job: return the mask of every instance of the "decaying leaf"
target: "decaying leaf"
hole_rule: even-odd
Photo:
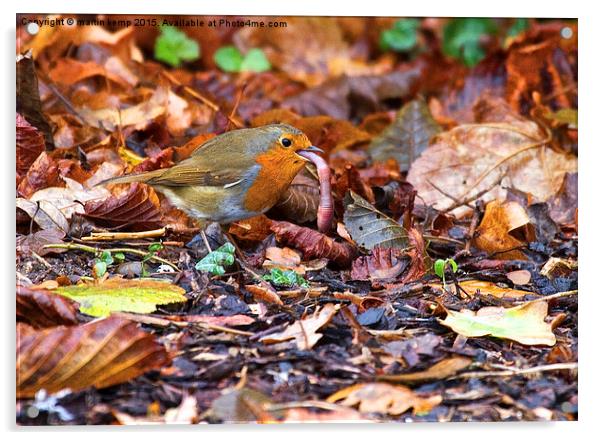
[[[43,256],[50,252],[59,253],[66,250],[57,248],[53,249],[43,247],[49,244],[54,244],[61,243],[65,236],[65,232],[55,228],[44,229],[32,234],[18,236],[16,240],[16,247],[17,255],[28,255],[34,252],[39,255]]]
[[[306,184],[297,184],[293,183],[287,190],[273,209],[276,213],[284,215],[288,219],[293,220],[299,223],[304,223],[316,220],[318,210],[320,193],[319,192],[319,186]]]
[[[438,395],[427,397],[421,397],[417,395],[409,388],[402,386],[383,383],[367,383],[365,384],[359,384],[340,390],[328,397],[327,401],[334,403],[340,401],[341,405],[353,407],[359,405],[358,408],[361,413],[372,413],[374,412],[383,414],[400,415],[412,408],[414,414],[424,414],[429,412],[435,407],[440,404],[442,400],[442,396]]]
[[[472,363],[472,359],[462,356],[452,356],[438,362],[425,370],[411,373],[392,375],[384,375],[378,376],[379,380],[388,382],[411,383],[433,381],[447,378],[466,368]]]
[[[40,154],[44,151],[45,143],[43,134],[18,113],[16,115],[16,170],[18,176],[24,176]]]
[[[324,234],[309,228],[301,227],[291,223],[283,221],[271,221],[271,230],[276,234],[277,239],[285,244],[293,247],[302,251],[304,259],[321,258],[327,258],[339,266],[344,267],[350,264],[356,253],[354,247],[347,243],[339,243]]]
[[[359,256],[352,264],[351,278],[355,280],[373,280],[394,279],[407,267],[409,262],[407,258],[403,258],[403,250],[394,248],[385,248],[377,246],[372,249],[370,254],[366,256]]]
[[[211,411],[213,416],[227,423],[239,422],[267,422],[274,421],[274,417],[281,413],[277,411],[273,413],[267,412],[267,407],[273,403],[271,399],[265,395],[257,391],[247,388],[243,388],[230,391],[226,393],[214,400],[211,406]]]
[[[161,281],[137,279],[123,279],[114,277],[99,283],[85,283],[72,286],[58,287],[55,292],[79,303],[81,312],[96,317],[108,316],[111,312],[120,311],[143,313],[149,313],[155,311],[157,305],[183,302],[187,300],[181,287]]]
[[[148,371],[166,365],[170,360],[163,346],[157,343],[154,337],[137,328],[137,324],[129,321],[116,318],[109,318],[82,325],[63,327],[55,327],[38,331],[22,323],[17,324],[17,346],[16,377],[18,398],[33,397],[38,390],[45,389],[49,394],[68,388],[75,392],[92,386],[103,388],[130,380]]]
[[[74,325],[78,323],[77,312],[77,304],[70,299],[64,298],[44,289],[32,289],[18,284],[16,291],[16,313],[18,322],[23,322],[35,328],[42,328],[63,325]]]
[[[128,187],[127,192],[117,196],[110,196],[103,200],[93,201],[87,202],[84,207],[85,213],[85,217],[102,226],[109,227],[127,227],[133,230],[142,230],[155,229],[163,226],[162,216],[159,199],[154,190],[145,185],[135,183]]]
[[[578,173],[566,173],[561,185],[557,193],[547,201],[550,215],[555,222],[562,224],[572,223],[576,221],[576,211],[578,207]]]
[[[271,286],[267,285],[245,285],[245,288],[252,294],[254,298],[265,302],[279,305],[283,305],[282,300],[278,294]]]
[[[373,160],[378,161],[385,161],[390,158],[394,158],[398,162],[401,171],[407,171],[416,158],[426,149],[432,137],[440,132],[442,128],[433,120],[428,107],[422,99],[416,99],[405,104],[398,113],[394,122],[376,138],[372,140],[368,150]]]
[[[557,342],[551,326],[544,320],[547,314],[548,307],[546,301],[532,301],[512,308],[492,307],[484,307],[475,312],[468,310],[463,310],[459,312],[448,310],[446,320],[440,320],[441,324],[449,327],[457,333],[467,337],[491,336],[513,340],[526,345],[545,345],[552,346]]]
[[[353,239],[360,247],[367,249],[372,249],[376,246],[380,246],[384,248],[404,248],[408,247],[407,231],[397,222],[376,209],[360,196],[352,191],[349,191],[350,199],[346,206],[344,217],[345,226]]]
[[[492,201],[487,206],[481,223],[477,229],[475,234],[474,243],[476,247],[490,254],[495,254],[496,258],[512,260],[513,259],[521,260],[526,258],[520,250],[526,243],[535,240],[535,231],[525,210],[516,202],[506,202]]]
[[[253,241],[260,241],[266,238],[271,233],[270,224],[270,220],[265,215],[261,215],[238,221],[229,226],[228,232],[239,239]]]
[[[460,296],[467,293],[471,297],[479,293],[482,295],[490,295],[497,298],[514,299],[523,299],[526,295],[537,296],[536,294],[532,292],[514,289],[505,287],[501,287],[489,281],[479,280],[467,280],[463,281],[459,281],[458,284],[462,290],[458,292],[454,283],[447,286],[447,289],[456,295]],[[434,287],[442,290],[442,286],[438,285],[432,287]]]
[[[539,201],[544,201],[557,192],[561,185],[566,172],[573,172],[577,170],[577,157],[557,152],[545,146],[545,140],[539,132],[536,124],[532,122],[510,123],[489,122],[480,124],[461,125],[437,136],[436,140],[412,165],[408,174],[407,180],[414,185],[419,195],[427,205],[433,205],[436,209],[444,210],[459,201],[489,189],[481,198],[486,201],[495,199],[504,200],[506,191],[502,188],[512,187],[531,194]],[[457,215],[462,215],[468,212],[468,208],[460,207],[451,212]],[[494,184],[501,179],[501,185]]]
[[[259,340],[266,344],[271,344],[288,341],[294,338],[299,350],[309,350],[320,340],[323,335],[316,332],[322,327],[330,322],[339,309],[339,305],[327,304],[320,309],[316,309],[314,314],[298,321],[287,327],[284,331],[267,335]]]

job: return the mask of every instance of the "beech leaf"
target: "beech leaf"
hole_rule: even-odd
[[[24,322],[36,328],[50,327],[60,325],[73,325],[78,323],[77,312],[77,303],[67,298],[61,297],[50,291],[43,289],[32,289],[28,287],[19,285],[16,290],[16,309],[17,321]]]

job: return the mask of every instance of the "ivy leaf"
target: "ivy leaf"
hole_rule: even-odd
[[[270,281],[274,284],[278,286],[282,286],[291,287],[296,286],[305,287],[309,287],[309,283],[301,276],[293,270],[282,270],[278,268],[272,268],[269,274],[263,276],[266,281]]]
[[[408,52],[416,46],[417,40],[417,33],[420,23],[417,19],[411,18],[397,20],[392,28],[382,32],[380,38],[380,45],[383,50],[392,50],[398,52]]]
[[[447,23],[443,31],[443,52],[447,55],[462,60],[467,66],[471,67],[477,64],[485,57],[485,52],[480,44],[481,38],[485,35],[494,35],[497,31],[497,27],[492,19],[488,18],[454,18]]]
[[[225,244],[203,257],[195,266],[196,269],[203,272],[208,272],[214,275],[221,275],[225,274],[225,266],[231,266],[234,262],[234,257],[235,247],[230,243],[225,243]]]
[[[240,71],[261,72],[269,71],[272,67],[269,61],[262,50],[258,48],[253,48],[248,51],[242,62],[240,66]]]
[[[156,40],[154,50],[155,59],[162,61],[174,67],[178,67],[182,61],[196,61],[200,56],[200,48],[197,42],[187,37],[187,35],[176,27],[172,26],[160,26],[161,35]]]
[[[214,54],[214,60],[218,67],[222,70],[226,72],[238,72],[241,70],[241,66],[243,62],[243,56],[237,48],[233,46],[225,46],[218,49]]]

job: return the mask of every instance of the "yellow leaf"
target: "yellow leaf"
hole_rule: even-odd
[[[440,320],[441,324],[466,337],[491,336],[513,340],[526,345],[545,345],[552,346],[557,342],[551,326],[543,320],[547,314],[547,303],[543,301],[532,301],[512,308],[492,307],[485,307],[475,312],[468,310],[463,310],[459,312],[447,310],[448,315],[445,320]]]

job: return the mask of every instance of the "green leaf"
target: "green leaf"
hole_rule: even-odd
[[[309,287],[309,283],[301,276],[293,270],[282,270],[278,268],[271,268],[270,274],[264,275],[264,279],[271,282],[277,286],[281,286],[292,287],[292,286]]]
[[[399,52],[408,52],[416,46],[417,42],[417,32],[420,24],[419,20],[413,18],[399,19],[391,29],[383,31],[380,36],[380,45],[383,50],[391,50]]]
[[[457,263],[453,259],[449,258],[450,259],[446,259],[446,261],[450,266],[454,274],[455,273],[456,273],[458,269]]]
[[[158,252],[163,249],[163,247],[162,243],[153,243],[148,247],[148,251],[154,253]]]
[[[196,61],[200,56],[200,48],[197,42],[187,37],[185,33],[173,26],[160,26],[161,35],[156,40],[154,50],[155,59],[162,61],[174,67],[178,67],[182,61]]]
[[[102,252],[100,258],[99,258],[102,262],[106,263],[107,266],[112,264],[113,262],[113,258],[110,252],[105,250],[105,251]]]
[[[240,72],[243,61],[243,56],[237,48],[233,46],[225,46],[218,49],[214,54],[214,60],[218,67],[222,70],[226,72]]]
[[[471,67],[475,65],[485,57],[485,53],[480,44],[481,38],[486,35],[494,35],[497,31],[497,27],[494,21],[489,18],[454,18],[449,21],[444,28],[443,33],[443,52],[449,56],[460,59],[467,65]]]
[[[441,259],[439,259],[435,261],[434,266],[434,271],[437,276],[441,278],[443,278],[445,269],[445,261]]]
[[[552,346],[557,342],[550,323],[545,322],[547,311],[547,303],[543,301],[533,301],[512,308],[492,307],[485,307],[475,312],[468,310],[463,310],[459,312],[448,310],[446,320],[439,320],[440,323],[450,328],[457,333],[467,337],[477,337],[489,335],[501,338],[510,339],[526,345],[545,345]]]
[[[508,29],[507,36],[509,37],[513,37],[518,35],[528,29],[529,25],[529,22],[527,18],[516,18],[512,26]]]
[[[103,261],[97,261],[95,264],[93,269],[95,278],[100,278],[106,273],[107,269],[107,263]]]
[[[262,72],[269,71],[272,67],[269,61],[262,50],[258,48],[253,48],[248,51],[241,64],[240,69],[242,71],[258,72]]]
[[[60,287],[54,290],[56,293],[71,299],[79,303],[79,311],[95,317],[106,317],[112,312],[121,311],[139,313],[150,313],[156,310],[156,305],[183,302],[187,301],[184,289],[169,283],[150,280],[112,278],[100,283],[89,283]]]
[[[235,248],[231,243],[225,243],[225,244],[203,257],[195,266],[196,269],[203,272],[208,272],[214,275],[221,275],[225,274],[225,266],[231,266],[235,260],[234,256]]]
[[[113,254],[114,259],[118,261],[123,261],[125,260],[125,256],[124,253],[120,252]]]

